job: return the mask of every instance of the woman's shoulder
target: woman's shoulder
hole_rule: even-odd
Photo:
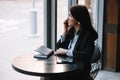
[[[89,36],[93,39],[96,40],[98,38],[98,34],[94,29],[89,31],[88,32]]]
[[[86,39],[90,39],[95,40],[98,38],[98,35],[96,31],[92,30],[89,30],[82,32],[81,35],[84,39],[86,36]]]

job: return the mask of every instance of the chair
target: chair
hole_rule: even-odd
[[[100,48],[98,44],[95,44],[95,48],[93,56],[91,62],[91,70],[90,74],[93,79],[95,79],[98,73],[101,68],[102,63],[101,62],[101,56],[102,56]]]

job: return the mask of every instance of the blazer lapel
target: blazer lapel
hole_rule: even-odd
[[[86,33],[81,33],[78,38],[77,42],[76,42],[74,50],[78,49],[76,48],[79,47],[79,49],[83,49],[86,42],[87,38],[89,34],[88,32]]]
[[[79,45],[80,48],[79,44],[80,46],[81,43],[81,38],[80,40],[81,36],[79,36],[74,48],[75,51]]]

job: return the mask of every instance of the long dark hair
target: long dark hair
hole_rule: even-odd
[[[87,8],[85,7],[87,6],[81,5],[76,5],[72,7],[71,6],[70,11],[71,13],[74,18],[79,22],[80,22],[80,24],[83,32],[84,30],[84,32],[89,31],[93,33],[91,34],[93,34],[97,37],[98,37],[97,33],[94,29],[91,23],[91,20],[90,15]]]

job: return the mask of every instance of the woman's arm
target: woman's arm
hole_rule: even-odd
[[[73,51],[73,55],[75,58],[85,60],[85,59],[90,60],[92,59],[90,58],[92,58],[95,46],[94,45],[94,41],[92,41],[88,40],[83,50],[79,49],[79,47],[75,50]]]

